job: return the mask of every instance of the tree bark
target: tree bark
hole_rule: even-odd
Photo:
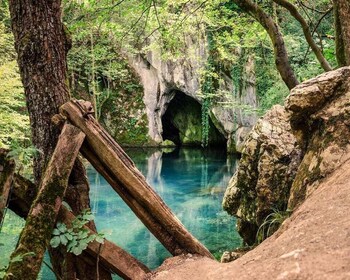
[[[287,9],[294,18],[299,22],[302,27],[305,38],[310,47],[316,56],[322,68],[326,71],[330,71],[333,69],[332,68],[329,63],[325,58],[323,55],[321,50],[314,41],[308,24],[293,4],[286,0],[273,0],[274,2],[283,7]]]
[[[15,40],[15,46],[18,56],[18,62],[25,93],[31,126],[33,144],[40,151],[34,161],[34,174],[36,186],[38,186],[45,166],[52,153],[57,142],[60,129],[51,123],[51,118],[57,113],[60,106],[69,100],[70,96],[68,86],[66,63],[66,56],[71,44],[68,32],[61,22],[61,0],[10,0],[9,3],[13,33]],[[77,160],[70,177],[66,199],[76,215],[83,210],[90,207],[88,183],[83,165]],[[54,267],[62,277],[63,271],[67,278],[92,279],[96,273],[95,268],[90,266],[89,263],[83,263],[73,255],[51,249],[52,263]],[[61,265],[72,263],[76,264],[68,270]],[[107,277],[108,273],[104,273],[106,279],[112,279]],[[95,229],[92,222],[90,228]]]
[[[7,150],[1,149],[0,150],[0,231],[2,225],[5,214],[5,212],[7,205],[11,186],[15,170],[15,164],[13,160],[8,160],[6,159],[8,152]]]
[[[290,90],[293,88],[299,83],[297,79],[293,70],[290,65],[287,52],[283,38],[278,26],[271,16],[264,12],[262,8],[255,3],[249,0],[233,0],[239,7],[245,11],[250,14],[261,24],[268,34],[272,42],[274,48],[274,52],[275,60],[276,67],[280,74],[282,79]]]
[[[334,12],[335,27],[336,35],[336,55],[339,66],[345,66],[350,65],[350,16],[349,18],[350,12],[350,0],[333,0]]]
[[[40,185],[37,197],[33,203],[27,218],[25,227],[22,231],[16,250],[12,254],[11,259],[29,253],[34,253],[34,256],[25,256],[21,262],[10,262],[5,279],[36,279],[41,267],[43,256],[48,245],[65,192],[68,185],[68,179],[81,146],[86,135],[79,129],[67,123],[63,129],[55,150],[48,164]]]
[[[82,130],[86,135],[86,140],[82,148],[82,152],[94,166],[106,179],[147,227],[173,255],[178,255],[184,253],[194,253],[213,258],[210,252],[196,239],[191,235],[152,188],[147,183],[142,175],[137,169],[132,161],[113,139],[99,124],[92,116],[92,107],[89,102],[71,101],[61,106],[60,111],[70,122]]]

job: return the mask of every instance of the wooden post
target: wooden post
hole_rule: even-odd
[[[99,263],[105,268],[117,274],[125,279],[132,279],[136,280],[145,278],[146,274],[150,272],[150,270],[136,259],[121,248],[106,239],[100,251],[100,244],[96,242],[89,243],[88,248],[84,251],[96,260],[99,255]],[[26,218],[33,200],[33,195],[30,190],[35,189],[32,182],[15,173],[11,203],[9,204],[9,208],[22,217]],[[73,213],[69,211],[62,205],[58,215],[58,221],[70,226],[75,218]],[[88,228],[89,229],[91,234],[95,233]]]
[[[96,169],[100,172],[140,219],[167,249],[174,255],[178,255],[184,253],[190,253],[197,254],[213,258],[210,252],[195,238],[191,235],[153,189],[147,183],[144,177],[137,169],[132,161],[121,148],[113,139],[99,124],[93,117],[91,113],[91,107],[86,102],[74,101],[70,101],[61,106],[60,113],[69,119],[70,122],[82,130],[86,135],[86,140],[83,145],[82,152]]]
[[[13,160],[9,160],[6,158],[8,153],[8,151],[4,149],[0,149],[0,230],[2,229],[1,228],[5,213],[5,208],[6,210],[9,195],[14,173],[15,171],[15,163]]]
[[[11,260],[15,257],[23,256],[23,260],[19,262],[10,262],[5,279],[22,279],[35,280],[40,270],[43,257],[51,236],[56,220],[68,183],[68,179],[81,146],[85,137],[84,133],[76,127],[69,124],[65,124],[59,138],[55,149],[43,175],[37,196],[32,205],[26,221],[26,225],[22,231],[16,250],[12,253]]]

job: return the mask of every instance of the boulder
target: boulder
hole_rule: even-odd
[[[299,144],[303,149],[305,154],[299,168],[292,186],[288,206],[291,210],[298,206],[317,188],[321,181],[338,168],[342,164],[349,159],[350,152],[350,67],[344,67],[334,71],[328,72],[313,79],[309,80],[294,88],[286,101],[285,106],[290,115],[291,124],[295,135],[297,135]]]
[[[261,119],[257,123],[249,135],[243,149],[240,163],[236,173],[231,180],[224,196],[223,207],[230,214],[238,217],[238,230],[246,243],[251,244],[255,242],[257,230],[262,224],[267,216],[274,211],[294,210],[317,188],[319,184],[340,166],[350,158],[350,67],[344,67],[337,70],[323,74],[299,85],[292,90],[285,103],[285,107],[276,105]]]
[[[263,118],[259,119],[253,130],[249,133],[242,152],[242,156],[236,173],[232,178],[224,195],[223,206],[228,213],[238,218],[238,230],[246,243],[250,245],[255,243],[255,239],[258,228],[263,222],[266,216],[270,214],[273,210],[286,210],[289,197],[289,190],[291,186],[300,161],[301,151],[297,144],[296,139],[292,133],[287,113],[283,107],[279,105],[275,105]]]

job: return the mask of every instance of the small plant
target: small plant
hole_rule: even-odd
[[[29,253],[20,254],[10,259],[9,265],[4,267],[0,268],[0,279],[2,279],[6,276],[11,276],[6,273],[8,266],[12,263],[18,262],[22,262],[25,257],[34,256],[35,256],[35,253],[33,252],[27,252]]]
[[[290,216],[291,212],[290,210],[282,211],[273,208],[273,212],[268,215],[260,226],[257,232],[256,239],[258,244],[273,234],[280,226],[284,221],[286,219]]]
[[[57,223],[56,227],[53,231],[53,236],[50,242],[51,247],[55,248],[61,245],[66,246],[67,251],[76,255],[81,255],[82,251],[86,249],[89,243],[95,240],[103,245],[104,239],[103,234],[90,234],[90,230],[84,227],[89,221],[93,220],[94,216],[92,214],[90,210],[85,210],[74,219],[70,228],[67,228],[66,224],[61,223]]]
[[[10,152],[8,153],[8,157],[10,157],[14,159],[16,163],[16,168],[18,173],[22,173],[25,175],[27,175],[31,173],[30,168],[31,170],[33,160],[35,156],[37,156],[39,152],[40,151],[33,146],[24,146],[23,144],[15,140],[11,142],[10,147]]]

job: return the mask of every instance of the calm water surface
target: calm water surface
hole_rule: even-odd
[[[240,245],[241,240],[235,229],[235,220],[223,211],[221,205],[223,194],[228,182],[234,171],[236,159],[229,159],[224,152],[216,151],[203,151],[199,149],[182,149],[171,152],[156,150],[129,149],[127,152],[148,182],[163,199],[190,232],[198,239],[214,254],[219,257],[224,250],[235,248]],[[87,170],[91,186],[91,194],[90,194],[92,209],[95,215],[95,220],[98,230],[104,232],[107,238],[126,250],[152,269],[159,266],[164,259],[170,255],[166,250],[153,236],[103,178],[90,165]]]

